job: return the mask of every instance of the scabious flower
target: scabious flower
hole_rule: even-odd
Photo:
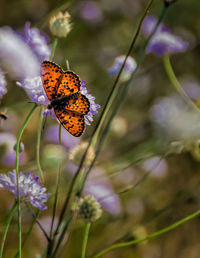
[[[24,32],[25,36],[24,37],[26,42],[30,47],[39,60],[43,61],[44,60],[48,60],[50,56],[51,51],[51,47],[47,44],[49,41],[49,39],[46,34],[42,33],[39,29],[35,28],[30,28],[30,22],[26,22]]]
[[[118,215],[121,211],[121,207],[119,198],[117,194],[115,193],[111,183],[110,183],[109,179],[105,173],[101,168],[95,168],[90,175],[86,183],[84,193],[87,195],[91,195],[95,197],[99,202],[103,208],[105,210],[110,213],[114,215]]]
[[[72,147],[69,157],[69,160],[73,161],[74,164],[79,165],[79,164],[86,149],[88,145],[88,143],[86,142],[82,142],[82,143],[76,146],[75,145],[73,149]],[[87,156],[84,163],[86,167],[88,167],[94,158],[95,155],[94,150],[91,146],[88,151]]]
[[[57,14],[52,16],[49,21],[49,27],[52,34],[57,37],[66,37],[70,32],[72,27],[70,19],[71,17],[69,13],[68,12],[62,13],[63,12],[58,12]]]
[[[91,195],[87,195],[79,199],[77,204],[76,209],[78,212],[79,217],[80,217],[86,221],[89,222],[94,222],[100,218],[102,214],[102,211],[101,206],[97,200]]]
[[[39,178],[35,176],[31,173],[20,172],[19,175],[19,193],[22,201],[25,201],[30,202],[33,206],[42,210],[46,209],[47,208],[44,204],[47,200],[50,195],[51,194],[44,193],[46,192],[46,188],[38,181]],[[2,174],[0,174],[0,188],[4,188],[10,191],[14,194],[15,197],[17,197],[17,189],[16,172],[14,169],[13,171],[8,173],[8,175]]]
[[[40,76],[35,76],[37,77],[27,78],[25,79],[23,83],[19,82],[17,82],[17,85],[23,88],[27,93],[31,99],[31,101],[32,101],[38,104],[42,104],[46,106],[50,103],[45,93],[42,82]]]
[[[89,93],[89,89],[88,91],[85,85],[85,81],[82,81],[81,83],[81,87],[80,89],[82,94],[86,96],[88,99],[90,103],[90,109],[89,113],[85,116],[85,122],[88,126],[89,125],[91,124],[89,123],[93,121],[93,116],[97,114],[99,112],[97,111],[100,107],[100,105],[96,104],[95,101],[95,97],[90,94]]]
[[[166,54],[176,53],[180,52],[184,52],[186,50],[188,46],[188,42],[183,41],[180,37],[176,36],[171,33],[169,28],[162,24],[160,24],[157,29],[155,33],[151,39],[148,46],[147,47],[147,52],[151,52],[158,56],[162,56]],[[142,25],[142,30],[145,36],[148,37],[153,31],[155,27],[157,22],[156,18],[151,16],[147,16],[144,20],[143,24]]]
[[[130,57],[128,57],[123,70],[121,75],[120,79],[122,82],[127,81],[130,77],[132,72],[136,69],[136,65],[137,65],[135,61],[132,57],[128,56]],[[125,55],[121,55],[121,56],[116,57],[113,64],[109,70],[109,74],[113,76],[118,74],[125,59]]]
[[[1,70],[0,68],[0,100],[3,96],[3,95],[7,93],[7,87],[6,89],[7,84],[4,74]]]

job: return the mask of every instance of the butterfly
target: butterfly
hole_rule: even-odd
[[[72,135],[77,137],[81,136],[83,132],[85,127],[84,116],[87,115],[90,109],[90,103],[88,99],[85,95],[81,94],[80,89],[81,83],[79,78],[74,72],[70,71],[64,71],[61,67],[54,63],[49,61],[43,61],[41,68],[41,77],[44,89],[48,98],[51,101],[47,108],[52,109],[53,108],[56,115],[58,119],[65,129]]]

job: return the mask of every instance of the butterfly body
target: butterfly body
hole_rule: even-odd
[[[90,109],[90,103],[87,97],[80,92],[80,81],[78,76],[74,73],[70,71],[64,72],[61,67],[54,63],[49,61],[43,61],[41,69],[41,77],[46,94],[50,102],[47,108],[52,109],[53,108],[57,117],[66,130],[74,136],[79,137],[83,133],[85,125],[84,116],[87,115]]]

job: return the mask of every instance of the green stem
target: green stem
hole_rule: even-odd
[[[41,181],[44,182],[43,170],[42,170],[40,162],[40,150],[41,134],[42,130],[43,118],[44,106],[41,106],[40,109],[40,114],[39,123],[37,135],[37,139],[36,152],[36,157],[37,165],[40,175]]]
[[[49,60],[52,61],[54,56],[56,47],[57,47],[58,40],[59,39],[55,38],[52,46],[51,53]]]
[[[53,207],[52,217],[50,233],[50,240],[48,250],[48,255],[50,256],[52,249],[54,241],[54,239],[52,239],[53,229],[54,222],[55,218],[57,203],[58,199],[59,185],[60,180],[61,166],[61,161],[59,161],[57,176],[56,181],[56,189],[54,202]],[[61,145],[61,138],[62,126],[63,125],[59,124],[59,145]]]
[[[23,124],[21,128],[17,139],[16,148],[16,172],[17,190],[17,199],[18,217],[18,230],[19,236],[18,234],[19,239],[18,248],[19,254],[19,258],[21,258],[21,211],[20,202],[19,185],[19,149],[21,138],[25,128],[31,117],[33,113],[37,106],[35,103],[28,115]]]
[[[91,224],[89,221],[86,225],[84,235],[83,241],[82,248],[81,258],[85,258],[86,252],[86,248],[88,240],[89,233],[91,225]]]
[[[7,221],[5,230],[1,241],[0,254],[0,258],[2,258],[4,246],[8,230],[13,216],[15,210],[17,206],[17,202],[15,202],[9,214],[8,220]]]
[[[199,210],[171,225],[153,233],[146,236],[142,238],[134,240],[127,242],[115,244],[105,249],[93,256],[92,257],[92,258],[96,258],[101,257],[105,254],[111,251],[112,250],[122,247],[124,247],[132,245],[141,243],[141,242],[155,238],[167,232],[172,230],[186,222],[187,222],[195,218],[200,215],[200,210]]]
[[[40,210],[38,210],[35,216],[35,217],[32,222],[23,240],[22,245],[22,249],[23,249],[27,240],[29,236],[32,231],[36,221],[39,216],[40,212]],[[17,258],[19,254],[18,252],[17,252],[14,258]]]
[[[166,54],[163,58],[163,62],[164,64],[165,70],[173,86],[177,92],[184,100],[188,105],[197,111],[200,112],[199,109],[191,100],[187,95],[181,86],[178,80],[177,79],[172,67],[169,56],[167,55]]]

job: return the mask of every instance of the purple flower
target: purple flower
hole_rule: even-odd
[[[2,98],[4,94],[8,93],[7,92],[7,87],[6,89],[7,82],[6,82],[4,74],[1,70],[0,68],[0,98]]]
[[[119,214],[121,210],[120,201],[118,196],[114,191],[111,184],[105,174],[101,169],[96,169],[92,171],[91,175],[86,183],[85,192],[85,194],[89,194],[94,196],[99,202],[102,206],[104,210],[108,211],[110,213],[115,215]]]
[[[20,172],[19,175],[19,191],[21,199],[21,200],[30,202],[33,206],[42,210],[43,210],[47,208],[44,204],[47,200],[50,195],[50,194],[45,193],[46,189],[43,185],[38,182],[39,178],[35,176],[31,173]],[[17,189],[16,172],[14,169],[13,172],[9,172],[8,175],[2,174],[0,174],[0,188],[4,188],[10,191],[14,194],[15,197],[17,197]]]
[[[88,126],[89,125],[91,124],[89,123],[93,121],[93,116],[97,114],[99,112],[96,110],[100,108],[100,105],[96,104],[95,101],[95,97],[90,94],[89,93],[89,89],[88,91],[85,85],[85,81],[82,81],[81,83],[81,87],[80,89],[82,94],[86,96],[88,99],[90,103],[90,109],[89,113],[85,116],[85,122]]]
[[[28,77],[33,77],[37,75],[39,75],[40,63],[39,61],[28,45],[24,41],[22,37],[10,28],[8,27],[4,27],[0,28],[0,60],[4,67],[6,67],[7,71],[8,71],[10,76],[14,79],[18,79],[23,80]]]
[[[41,32],[36,28],[30,28],[30,24],[28,21],[25,25],[25,40],[32,50],[41,61],[49,59],[51,51],[51,47],[48,45],[46,44],[49,42],[49,38],[43,33]]]
[[[131,74],[135,69],[137,64],[133,58],[129,56],[126,62],[120,79],[121,81],[125,81],[129,79],[131,75]],[[112,66],[109,70],[109,74],[113,76],[114,76],[118,74],[125,59],[125,55],[121,55],[121,56],[116,57]]]
[[[66,147],[68,149],[70,149],[78,145],[80,141],[80,138],[75,137],[70,134],[71,133],[66,132],[66,131],[62,126],[61,133],[62,135],[61,139],[62,145]],[[58,144],[59,140],[59,133],[58,135],[59,130],[59,126],[58,125],[54,125],[50,127],[49,127],[46,132],[45,134],[45,138],[49,141],[53,143]]]
[[[2,154],[1,156],[1,160],[5,167],[11,167],[15,165],[16,159],[16,153],[14,149],[14,147],[16,143],[17,139],[16,138],[13,134],[9,133],[0,133],[0,146],[4,146],[5,150]],[[19,161],[20,165],[21,165],[25,164],[27,160],[27,156],[25,152],[23,151],[19,153]]]
[[[37,77],[27,78],[25,79],[23,83],[19,82],[17,82],[17,85],[23,88],[25,88],[24,89],[30,97],[32,101],[36,103],[45,105],[46,107],[50,103],[47,97],[43,87],[42,81],[40,76],[35,76]]]
[[[87,22],[89,23],[96,24],[100,23],[102,20],[102,12],[98,3],[93,1],[83,1],[79,4],[80,14],[81,18]]]
[[[183,52],[187,49],[188,45],[188,42],[183,41],[180,37],[176,36],[171,33],[169,28],[166,27],[162,24],[160,24],[155,33],[151,39],[148,46],[147,47],[147,52],[151,52],[158,56],[162,56],[166,54],[174,53]],[[145,18],[145,19],[142,26],[142,30],[145,36],[147,37],[152,33],[154,28],[155,28],[157,21],[156,17],[149,16]]]

